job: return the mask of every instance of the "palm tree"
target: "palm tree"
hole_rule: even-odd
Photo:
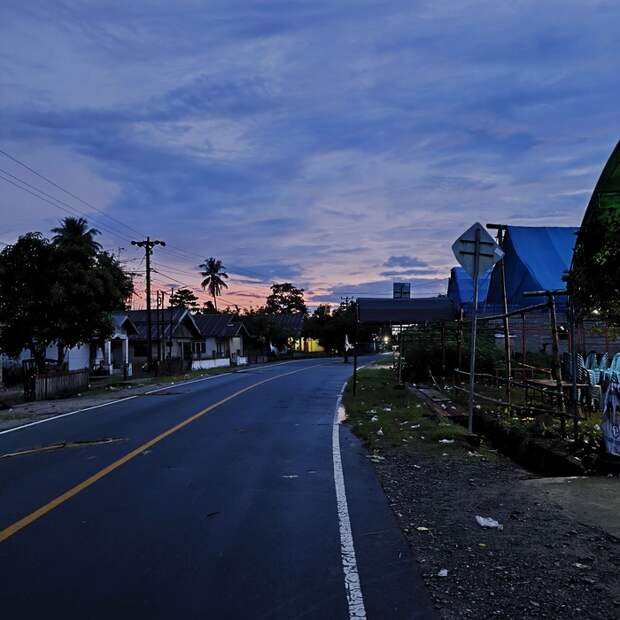
[[[87,220],[81,217],[77,218],[73,217],[67,217],[62,220],[60,227],[53,228],[51,232],[55,233],[53,240],[56,245],[64,249],[74,249],[85,250],[87,254],[95,254],[101,249],[101,245],[93,238],[101,233],[96,228],[89,228]]]
[[[221,295],[222,288],[229,288],[224,279],[228,279],[228,274],[223,271],[225,268],[222,263],[222,261],[213,257],[210,257],[203,263],[198,266],[204,271],[200,272],[204,279],[201,283],[202,288],[209,291],[209,292],[213,297],[215,309],[217,312],[217,296]]]

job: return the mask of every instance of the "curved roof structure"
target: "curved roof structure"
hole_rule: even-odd
[[[588,228],[602,211],[610,208],[615,210],[620,208],[620,140],[616,145],[605,166],[595,187],[584,216],[579,237],[580,241],[583,236],[588,236]]]
[[[523,297],[525,291],[565,289],[563,277],[570,268],[578,227],[538,227],[508,226],[504,239],[503,248],[505,253],[504,262],[508,306],[513,308],[525,306],[545,301],[544,297]],[[502,296],[500,268],[495,268],[492,273],[487,298],[487,306],[500,308],[502,304]],[[563,301],[560,297],[558,304]]]
[[[447,295],[459,309],[461,307],[467,308],[473,304],[473,280],[469,274],[461,267],[452,267],[450,274]],[[479,303],[479,307],[485,303],[487,296],[490,279],[490,272],[486,272],[479,278],[479,294],[478,299]]]
[[[617,275],[620,271],[620,245],[618,241],[620,234],[620,141],[609,158],[595,187],[584,216],[573,258],[571,271],[570,286],[580,312],[598,310],[606,319],[616,323],[620,322],[620,279]]]

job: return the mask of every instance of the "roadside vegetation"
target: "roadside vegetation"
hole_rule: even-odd
[[[467,432],[463,427],[450,421],[448,417],[439,416],[430,410],[427,405],[408,390],[394,385],[394,373],[390,366],[376,365],[359,371],[358,378],[357,395],[353,397],[351,380],[346,388],[343,399],[347,414],[347,421],[354,433],[362,439],[370,450],[388,447],[420,444],[441,451],[471,449],[465,439]],[[443,439],[450,443],[439,443]]]

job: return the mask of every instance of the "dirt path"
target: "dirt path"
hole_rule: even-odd
[[[381,450],[385,459],[375,463],[386,493],[423,570],[425,578],[443,618],[554,618],[592,618],[603,619],[620,618],[620,541],[598,527],[580,524],[574,513],[563,510],[547,493],[546,484],[532,484],[530,474],[499,455],[473,456],[451,452],[445,456],[418,446]],[[502,530],[481,528],[475,521],[476,515],[494,518],[504,526]],[[437,576],[442,569],[448,569],[447,577]]]

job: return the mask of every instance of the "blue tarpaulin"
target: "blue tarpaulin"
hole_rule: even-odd
[[[546,301],[544,297],[523,297],[525,291],[564,289],[566,285],[562,278],[570,267],[578,227],[533,227],[509,226],[504,238],[503,249],[505,253],[504,264],[508,305],[512,309]],[[499,263],[492,272],[487,299],[487,309],[494,307],[501,308],[502,302],[501,278]],[[566,298],[559,297],[555,300],[559,304],[565,303]]]
[[[452,267],[448,287],[448,296],[453,302],[457,308],[463,307],[467,308],[471,306],[473,302],[473,280],[465,270],[461,267]],[[490,278],[490,272],[487,272],[479,278],[479,306],[480,308],[485,304]]]

